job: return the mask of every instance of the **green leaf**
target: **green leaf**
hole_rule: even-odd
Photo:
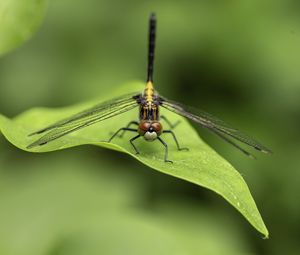
[[[162,109],[162,113],[166,116],[173,122],[179,120],[182,122],[174,130],[181,145],[189,148],[189,151],[177,151],[173,138],[164,133],[164,139],[169,145],[169,158],[175,162],[172,164],[164,162],[164,147],[157,141],[150,143],[140,139],[136,141],[136,146],[141,150],[141,155],[136,155],[128,140],[134,135],[128,133],[122,138],[115,138],[112,143],[103,142],[110,138],[111,134],[119,128],[125,126],[129,121],[137,119],[138,114],[136,109],[75,132],[49,143],[49,144],[28,150],[26,146],[33,142],[38,137],[28,137],[29,134],[52,123],[102,101],[128,93],[142,90],[145,84],[137,82],[125,85],[113,93],[97,100],[69,107],[56,109],[38,108],[30,110],[11,120],[0,114],[0,129],[6,138],[13,144],[21,149],[34,152],[47,152],[85,144],[91,144],[126,153],[130,155],[149,167],[170,175],[183,179],[209,189],[220,195],[224,198],[232,205],[260,232],[267,238],[268,232],[249,190],[241,175],[225,160],[200,139],[197,133],[186,120],[172,113]]]
[[[18,46],[22,43],[29,39],[36,29],[41,22],[45,12],[47,3],[47,0],[0,0],[0,5],[0,56]]]

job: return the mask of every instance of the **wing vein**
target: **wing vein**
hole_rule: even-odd
[[[136,100],[137,95],[128,98],[128,95],[124,100],[124,97],[117,101],[113,101],[105,102],[89,109],[81,112],[70,117],[57,122],[56,123],[38,131],[31,134],[40,134],[45,132],[47,133],[26,147],[29,149],[36,146],[45,144],[56,139],[83,128],[107,119],[123,113],[128,111],[138,106],[137,99]]]
[[[252,138],[236,129],[232,127],[223,121],[206,112],[172,101],[162,97],[159,98],[161,106],[170,111],[174,112],[195,122],[204,127],[209,129],[229,143],[243,152],[248,155],[249,153],[247,152],[225,136],[223,135],[227,135],[262,152],[267,153],[271,153],[271,150],[270,150]]]

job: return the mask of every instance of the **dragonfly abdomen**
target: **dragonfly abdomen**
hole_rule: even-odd
[[[145,87],[143,96],[144,96],[146,101],[149,102],[153,102],[154,93],[154,89],[153,84],[150,80],[148,83],[147,81],[146,87]]]

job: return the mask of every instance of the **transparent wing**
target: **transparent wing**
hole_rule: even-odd
[[[96,105],[88,109],[78,113],[68,118],[66,118],[33,133],[28,136],[45,133],[43,136],[31,144],[26,147],[31,148],[39,145],[43,145],[47,143],[70,133],[82,128],[86,127],[104,120],[115,116],[128,111],[138,106],[138,101],[141,95],[135,93],[110,100]]]
[[[271,150],[270,150],[264,146],[247,135],[232,127],[223,121],[215,117],[210,114],[200,110],[169,100],[163,97],[159,97],[159,101],[162,107],[166,108],[166,109],[176,113],[189,119],[195,122],[208,129],[247,155],[253,157],[251,154],[232,141],[229,137],[233,138],[258,150],[265,153],[271,153]]]

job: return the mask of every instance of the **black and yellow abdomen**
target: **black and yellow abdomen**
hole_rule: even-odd
[[[148,81],[144,90],[143,97],[140,108],[140,120],[153,121],[159,121],[159,104],[157,103],[155,91],[153,85],[154,84],[150,81]]]
[[[154,90],[153,83],[150,81],[148,81],[144,90],[144,96],[147,103],[149,102],[153,102]]]

